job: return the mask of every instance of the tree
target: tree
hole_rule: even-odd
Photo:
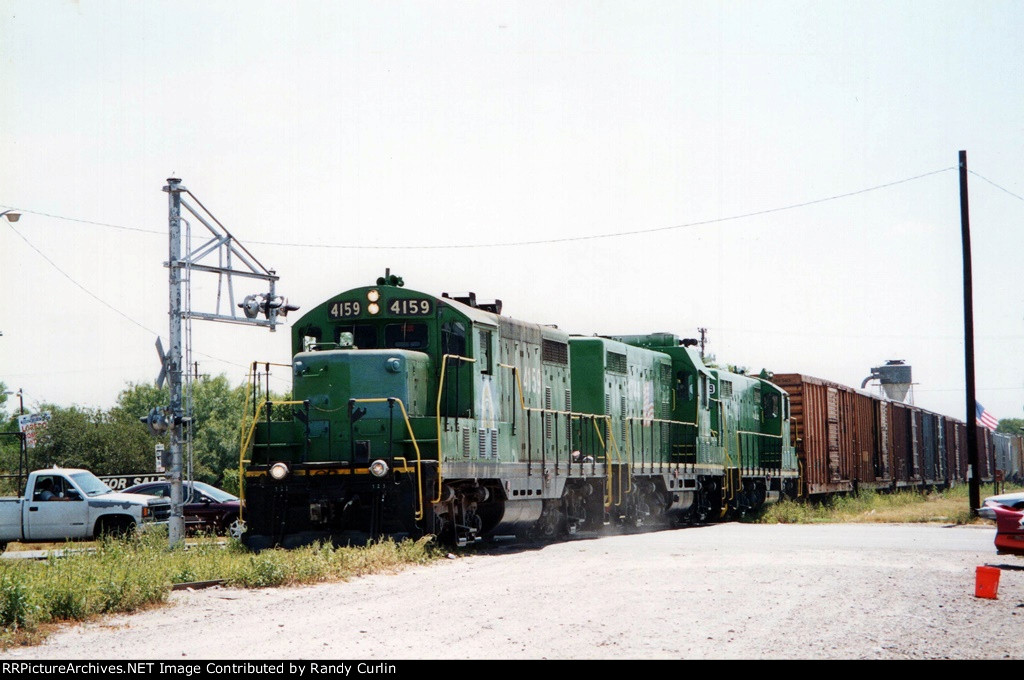
[[[124,474],[152,469],[153,462],[153,443],[139,421],[130,422],[98,409],[67,408],[50,405],[40,408],[51,413],[51,418],[38,434],[36,446],[29,451],[29,465],[34,469],[58,465],[64,467],[82,467],[99,474]]]
[[[245,413],[248,389],[245,385],[231,386],[226,376],[204,377],[192,383],[193,418],[192,423],[192,472],[194,478],[234,492],[237,488],[240,443],[243,426],[251,422],[251,413]],[[136,420],[150,411],[153,406],[162,406],[169,403],[169,392],[165,389],[159,390],[149,384],[130,384],[119,394],[116,411]],[[273,399],[280,400],[285,398],[274,394]],[[273,416],[280,417],[276,408]]]
[[[1024,419],[1007,418],[998,420],[998,425],[996,431],[998,433],[1016,435],[1024,434]]]
[[[39,406],[39,410],[51,412],[51,419],[39,435],[36,447],[29,451],[29,467],[35,469],[55,465],[86,468],[98,474],[124,474],[154,471],[154,445],[159,442],[167,444],[167,436],[154,437],[140,420],[154,408],[169,404],[169,392],[147,383],[128,383],[118,396],[116,405],[108,411],[50,405]],[[246,412],[247,388],[243,385],[232,387],[224,375],[198,379],[192,383],[193,416],[192,421],[192,478],[237,492],[239,456],[242,429],[252,422],[252,411]],[[17,437],[10,437],[10,442],[0,441],[0,472],[16,472],[18,457]],[[290,407],[275,407],[274,418],[290,418]],[[18,431],[16,417],[4,418],[6,425],[3,430]],[[286,396],[272,395],[272,400],[285,400]]]

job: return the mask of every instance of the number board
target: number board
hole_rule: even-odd
[[[430,299],[395,299],[388,302],[387,307],[388,312],[394,315],[403,316],[429,316],[432,312],[432,305]]]
[[[356,317],[360,315],[362,308],[359,301],[338,301],[331,304],[329,311],[329,317],[333,319],[339,319]]]

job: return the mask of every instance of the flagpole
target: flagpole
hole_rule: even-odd
[[[975,383],[971,251],[969,225],[967,163],[965,150],[959,150],[960,197],[963,267],[964,314],[967,445],[968,465],[969,502],[972,516],[976,516],[980,503],[977,430],[977,405]]]

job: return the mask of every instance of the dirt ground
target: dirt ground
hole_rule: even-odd
[[[992,526],[946,527],[935,525],[747,525],[733,523],[697,528],[581,540],[538,547],[511,546],[494,552],[457,557],[426,566],[334,584],[267,590],[210,589],[173,593],[168,607],[67,627],[36,647],[7,650],[0,657],[12,659],[249,659],[665,659],[1024,659],[1024,558],[995,555]],[[998,600],[974,597],[977,565],[1002,565]]]

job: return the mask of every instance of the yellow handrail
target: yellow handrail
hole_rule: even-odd
[[[443,455],[443,440],[441,426],[441,402],[445,384],[445,376],[448,359],[453,358],[471,363],[475,363],[476,359],[453,354],[445,354],[442,358],[442,362],[435,413],[436,413],[437,435],[437,455],[438,459],[437,476],[437,497],[431,502],[440,503],[442,496],[442,477]],[[458,409],[458,403],[455,408]]]
[[[627,493],[632,490],[631,479],[631,473],[629,463],[623,459],[622,454],[614,437],[609,437],[609,440],[615,453],[615,458],[619,465],[625,468],[627,480],[629,484],[626,490]],[[619,503],[614,503],[614,487],[611,482],[611,475],[606,465],[606,471],[609,481],[609,491],[610,501],[607,507],[611,507],[611,505],[621,506],[623,494],[621,477],[622,473],[620,469],[615,476],[619,486]],[[603,417],[606,422],[610,434],[612,433],[611,426],[611,416],[606,413]],[[606,448],[606,462],[607,460],[607,446]]]
[[[719,407],[719,415],[721,420],[722,430],[723,451],[725,467],[723,471],[723,507],[720,515],[724,517],[728,510],[729,501],[735,499],[735,490],[731,481],[731,475],[730,471],[732,467],[731,457],[729,453],[729,440],[727,426],[727,419],[722,406]],[[727,497],[726,492],[731,492],[732,495]]]
[[[794,455],[797,459],[798,475],[798,479],[797,494],[799,498],[804,496],[806,480],[805,482],[804,466],[801,461],[798,451],[798,445],[801,441],[799,433],[799,421],[793,420],[795,432],[794,431],[795,441],[791,443]]]
[[[783,438],[783,435],[776,435],[767,433],[763,433],[750,431],[736,430],[736,434],[741,434],[757,436],[772,438],[781,439]]]
[[[518,388],[520,404],[524,412],[526,409],[523,393],[521,382],[519,376],[518,367],[508,364],[498,363],[497,365],[500,367],[511,369]]]
[[[351,402],[356,403],[381,403],[385,402],[389,403],[393,400],[399,404],[408,432],[413,444],[416,453],[417,473],[417,481],[419,502],[419,506],[415,519],[422,520],[424,516],[423,503],[422,476],[422,462],[421,453],[404,404],[400,398],[394,397],[389,398],[370,398],[352,399]]]
[[[608,501],[604,507],[609,507],[614,504],[614,489],[611,476],[609,472],[609,443],[614,450],[616,461],[621,463],[621,454],[615,441],[611,437],[607,443],[597,424],[597,418],[604,419],[610,425],[610,415],[598,416],[594,414],[586,414],[554,409],[526,407],[524,393],[519,375],[518,367],[508,364],[498,363],[498,366],[512,370],[518,390],[521,409],[527,416],[531,412],[538,412],[544,414],[553,414],[566,415],[571,419],[575,418],[581,420],[586,417],[595,416],[592,421],[594,428],[604,452],[606,471],[606,479],[608,487]],[[621,505],[622,494],[621,485],[621,477],[617,476],[619,483],[619,501],[617,505]]]
[[[259,415],[268,403],[272,406],[283,405],[295,405],[304,404],[304,401],[264,401],[259,404],[250,427],[248,437],[244,436],[244,425],[243,428],[243,436],[240,448],[239,467],[239,498],[240,502],[239,515],[239,519],[243,518],[245,494],[245,483],[244,464],[252,461],[245,459],[245,454],[251,444],[257,422],[259,422]]]
[[[598,419],[603,420],[610,424],[610,416],[606,415],[576,413],[570,415],[575,415],[578,419],[591,418],[596,434],[605,453],[605,466],[606,480],[608,491],[608,501],[604,504],[606,508],[615,505],[621,505],[622,496],[621,481],[621,477],[617,475],[619,482],[619,503],[614,503],[614,488],[610,472],[609,457],[609,443],[614,450],[616,461],[621,463],[621,459],[620,452],[613,437],[606,442],[604,437],[598,425]],[[544,409],[535,409],[542,411]]]

